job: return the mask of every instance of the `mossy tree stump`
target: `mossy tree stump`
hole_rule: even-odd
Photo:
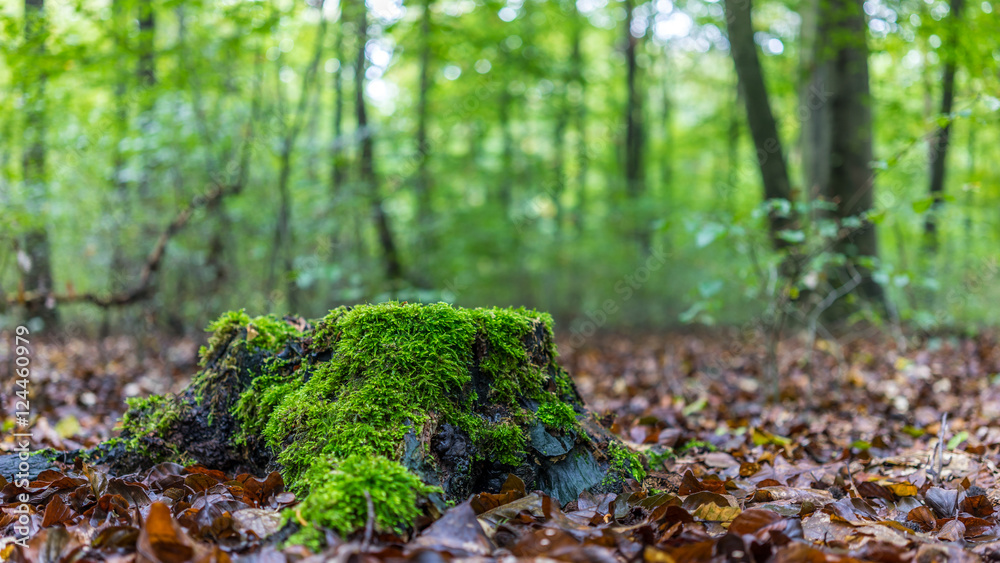
[[[251,318],[242,311],[228,313],[209,327],[213,335],[201,354],[202,369],[183,393],[131,401],[121,435],[104,456],[121,470],[134,470],[166,459],[222,469],[281,470],[287,485],[304,499],[299,512],[308,522],[346,532],[363,525],[368,515],[366,493],[373,499],[377,527],[388,529],[404,526],[419,514],[419,503],[432,502],[442,509],[448,501],[460,502],[473,493],[498,491],[509,473],[519,476],[531,491],[538,488],[565,503],[576,499],[583,490],[620,491],[625,479],[643,479],[644,471],[637,457],[600,427],[588,413],[569,375],[557,363],[550,315],[522,309],[463,309],[444,304],[426,305],[389,303],[336,309],[313,325],[297,319]]]

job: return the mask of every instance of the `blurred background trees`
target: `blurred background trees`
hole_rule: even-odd
[[[26,1],[2,6],[0,97],[0,281],[5,325],[29,317],[36,328],[97,323],[114,330],[197,327],[227,308],[318,316],[334,305],[391,298],[477,305],[528,305],[552,311],[565,329],[745,323],[779,314],[815,324],[822,314],[930,328],[994,323],[1000,239],[1000,112],[1000,25],[993,2],[950,0],[620,0],[370,0],[283,2],[151,0]]]

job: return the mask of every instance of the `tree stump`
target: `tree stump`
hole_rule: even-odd
[[[303,499],[298,511],[307,522],[345,532],[364,525],[371,509],[378,529],[393,529],[411,522],[428,502],[441,509],[479,492],[498,492],[510,474],[518,476],[529,490],[540,490],[564,503],[576,500],[581,491],[620,491],[627,479],[643,480],[644,471],[638,457],[602,428],[585,408],[569,375],[557,363],[550,315],[522,309],[463,309],[444,304],[384,304],[337,308],[313,325],[297,318],[250,317],[242,311],[228,313],[208,327],[214,333],[201,353],[201,370],[183,393],[130,401],[121,436],[103,447],[103,459],[120,471],[133,471],[164,461],[200,464],[214,469],[261,472],[279,468],[287,485]]]

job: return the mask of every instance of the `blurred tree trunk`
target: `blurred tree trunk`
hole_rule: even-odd
[[[729,213],[733,212],[733,195],[736,189],[739,176],[739,150],[741,134],[740,106],[745,105],[744,97],[737,78],[733,88],[733,100],[734,104],[728,111],[727,140],[727,160],[725,186],[720,195],[725,210]]]
[[[109,275],[109,292],[114,293],[122,291],[126,286],[124,273],[126,269],[125,258],[125,249],[122,238],[122,232],[131,222],[131,201],[127,183],[124,178],[126,163],[126,155],[122,149],[123,141],[128,133],[128,105],[126,97],[128,86],[127,75],[123,65],[114,69],[115,81],[113,94],[114,104],[114,142],[112,148],[112,181],[116,201],[121,210],[117,218],[118,226],[113,244]],[[124,57],[128,52],[127,42],[129,19],[124,0],[113,0],[111,7],[112,12],[111,33],[116,55]],[[106,310],[105,323],[108,321]]]
[[[498,116],[502,139],[501,169],[499,176],[499,184],[498,198],[502,216],[506,216],[510,211],[512,204],[513,196],[512,192],[514,172],[513,168],[514,150],[514,141],[510,115],[512,103],[512,97],[508,89],[508,84],[502,84],[498,109]]]
[[[570,117],[570,110],[567,95],[569,77],[564,76],[555,87],[556,89],[555,95],[556,113],[552,132],[553,154],[551,189],[547,190],[547,194],[552,200],[556,210],[555,223],[557,239],[561,241],[563,234],[565,214],[563,199],[566,183],[566,164],[565,160],[566,146],[566,132]]]
[[[647,218],[642,211],[642,206],[639,200],[645,194],[644,143],[644,134],[642,120],[642,110],[643,96],[638,84],[638,67],[636,57],[636,50],[640,40],[630,31],[634,21],[634,11],[633,0],[625,0],[626,15],[624,24],[625,30],[626,85],[627,91],[625,122],[626,127],[624,165],[626,192],[629,205],[629,222],[633,222],[632,229],[635,237],[644,251],[648,249],[650,244]]]
[[[574,104],[574,126],[577,135],[576,150],[577,172],[575,181],[577,194],[573,216],[577,237],[585,230],[585,219],[587,211],[587,181],[589,158],[587,143],[587,114],[586,99],[587,83],[584,73],[584,65],[582,51],[583,34],[586,24],[585,19],[579,11],[575,2],[570,2],[571,6],[573,24],[572,47],[570,59],[572,78],[578,89],[578,96]]]
[[[382,252],[386,277],[388,281],[395,283],[403,280],[403,270],[388,217],[383,206],[383,200],[376,173],[374,158],[374,133],[368,122],[364,95],[366,64],[365,48],[368,40],[367,6],[359,1],[358,45],[355,69],[356,117],[358,130],[361,141],[359,164],[359,179],[368,191],[371,208]]]
[[[433,0],[424,0],[420,26],[421,44],[419,59],[419,89],[417,106],[416,159],[415,193],[417,201],[417,213],[420,253],[422,254],[433,247],[432,218],[432,187],[428,167],[431,148],[428,141],[429,103],[429,96],[432,85],[431,75],[432,43],[432,12]]]
[[[808,80],[803,102],[808,111],[808,129],[804,135],[807,181],[816,195],[836,203],[836,218],[842,222],[849,218],[861,221],[860,227],[843,226],[834,247],[837,252],[846,255],[863,279],[858,288],[861,295],[878,304],[884,305],[884,296],[880,286],[872,279],[870,270],[863,263],[878,256],[875,225],[862,218],[873,205],[872,136],[871,98],[869,87],[867,24],[861,0],[813,0],[811,20],[814,27],[803,34],[811,40],[809,64],[805,69]],[[840,272],[841,283],[848,277],[847,272]]]
[[[278,186],[279,202],[268,282],[269,291],[277,286],[275,278],[276,265],[279,259],[282,265],[281,273],[285,288],[285,297],[289,310],[296,310],[298,303],[298,287],[294,273],[294,232],[292,228],[292,213],[291,180],[293,156],[298,137],[302,130],[313,91],[317,82],[316,78],[319,62],[322,57],[323,47],[328,21],[323,12],[325,1],[321,1],[318,6],[320,24],[316,35],[313,56],[303,75],[297,104],[290,119],[282,115],[284,130],[279,153],[279,169]],[[277,88],[279,107],[284,106],[281,102],[282,90],[280,86]],[[280,58],[277,60],[279,73],[282,66]]]
[[[946,169],[946,163],[949,146],[951,127],[951,115],[955,92],[955,78],[957,67],[957,52],[959,48],[959,27],[965,0],[951,0],[951,12],[949,18],[948,32],[942,81],[940,112],[941,118],[946,120],[937,130],[930,141],[929,152],[929,193],[933,200],[932,209],[927,213],[924,228],[928,250],[935,252],[939,246],[937,222],[937,215],[943,202],[943,198]]]
[[[791,202],[793,197],[777,126],[771,110],[765,81],[754,41],[751,14],[751,4],[749,0],[726,0],[725,7],[731,53],[745,104],[751,136],[754,142],[763,185],[765,200],[785,200]],[[772,211],[768,217],[773,246],[779,250],[793,246],[781,233],[795,227],[794,215]]]
[[[137,68],[138,84],[142,91],[140,98],[143,102],[140,117],[140,127],[143,137],[143,160],[139,186],[139,195],[144,200],[150,197],[150,184],[154,159],[152,141],[155,104],[157,97],[153,89],[156,84],[155,59],[155,38],[156,30],[155,9],[153,5],[153,0],[139,0],[138,7],[138,61]]]
[[[675,142],[673,131],[673,114],[674,110],[671,92],[671,55],[665,46],[663,53],[663,75],[660,80],[662,93],[661,108],[661,126],[663,134],[664,144],[661,160],[661,168],[660,173],[664,198],[669,202],[673,199],[674,163]]]
[[[50,295],[54,289],[51,264],[50,244],[44,214],[44,204],[48,196],[46,156],[46,136],[47,126],[46,103],[46,76],[44,71],[45,43],[47,32],[44,0],[25,0],[25,25],[24,32],[25,46],[34,63],[26,65],[27,71],[22,75],[24,103],[24,150],[22,163],[27,209],[33,222],[24,235],[18,261],[21,266],[23,290],[41,296]],[[26,318],[39,318],[44,322],[46,329],[54,328],[58,322],[58,315],[54,303],[45,298],[30,300],[26,307]]]

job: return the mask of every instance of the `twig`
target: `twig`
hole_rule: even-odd
[[[367,518],[365,527],[364,538],[362,546],[362,551],[367,551],[372,542],[375,517],[374,506],[370,492],[366,489],[364,492],[367,508]]]

